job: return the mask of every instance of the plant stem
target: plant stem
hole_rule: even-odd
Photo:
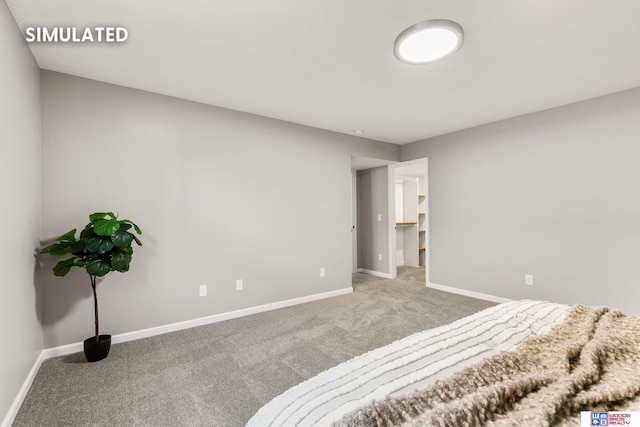
[[[94,275],[90,275],[92,290],[93,290],[94,302],[95,327],[95,343],[99,342],[99,326],[98,307],[98,303],[96,289],[96,276]]]

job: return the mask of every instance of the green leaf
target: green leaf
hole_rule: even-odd
[[[84,239],[89,236],[95,236],[96,234],[93,229],[93,223],[88,223],[80,234],[80,239]]]
[[[134,236],[130,233],[126,231],[121,230],[117,230],[111,237],[111,239],[114,245],[119,248],[122,248],[130,246]]]
[[[104,219],[108,217],[112,219],[116,219],[117,217],[111,212],[98,212],[96,213],[92,214],[88,217],[93,224],[96,220]]]
[[[103,219],[105,218],[107,214],[105,213],[101,213],[97,212],[99,213],[94,213],[89,216],[90,221],[93,222],[94,222],[99,219]]]
[[[129,270],[130,263],[132,258],[131,255],[123,251],[118,251],[113,254],[111,258],[111,264],[114,270],[121,272],[125,272]]]
[[[79,238],[76,238],[76,229],[70,231],[61,236],[52,244],[42,249],[42,253],[46,253],[56,256],[72,254],[71,258],[58,262],[54,268],[54,274],[58,276],[65,276],[73,266],[85,268],[88,274],[92,276],[103,276],[112,271],[118,271],[125,272],[129,270],[133,252],[132,244],[133,240],[139,245],[143,245],[135,234],[142,234],[140,228],[130,220],[119,220],[113,212],[96,212],[89,216],[90,221],[80,233]]]
[[[101,258],[99,259],[94,259],[86,262],[85,266],[88,274],[101,277],[108,273],[112,270],[111,265],[107,260]]]
[[[104,254],[113,248],[114,244],[109,237],[99,236],[95,236],[93,237],[89,237],[85,239],[86,243],[86,247],[88,251],[100,254]]]
[[[86,243],[84,239],[83,239],[76,242],[71,245],[71,253],[72,253],[77,256],[80,256],[84,254],[86,249]]]
[[[75,264],[77,258],[73,257],[68,259],[59,262],[54,266],[53,271],[55,276],[65,276]]]
[[[72,244],[78,241],[75,239],[76,228],[70,231],[55,239],[55,243],[47,246],[40,251],[43,253],[47,253],[56,256],[61,256],[72,252]]]
[[[75,237],[76,231],[75,227],[74,229],[64,234],[56,239],[57,242],[75,242],[77,241]]]
[[[95,221],[93,227],[94,231],[97,235],[104,236],[110,236],[116,232],[120,226],[120,221],[113,219],[109,220],[103,219]]]
[[[139,246],[142,246],[142,243],[141,242],[135,235],[131,234],[133,238]]]
[[[61,256],[72,252],[72,244],[68,242],[64,242],[60,243],[55,243],[50,245],[46,247],[41,250],[42,253],[47,253],[56,256]]]
[[[134,223],[130,220],[126,219],[125,220],[121,220],[122,223],[126,223],[131,224],[134,228],[137,234],[142,234],[142,232],[140,228]]]

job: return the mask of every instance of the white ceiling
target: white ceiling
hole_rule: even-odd
[[[124,26],[130,33],[125,44],[29,44],[41,68],[215,105],[343,133],[364,130],[362,137],[402,144],[445,133],[640,86],[640,1],[636,0],[347,0],[91,0],[6,0],[22,30],[28,26]],[[455,20],[465,28],[466,42],[459,52],[444,62],[413,67],[395,60],[392,43],[398,34],[413,23],[436,18]]]

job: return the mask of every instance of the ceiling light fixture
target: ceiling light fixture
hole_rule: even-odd
[[[457,23],[453,21],[442,19],[436,19],[434,20],[429,20],[418,23],[406,29],[396,38],[394,46],[394,53],[397,59],[405,63],[414,65],[431,63],[443,59],[452,55],[460,49],[463,43],[464,37],[464,32],[462,27]]]

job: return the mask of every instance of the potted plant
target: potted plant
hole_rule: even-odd
[[[139,236],[142,232],[139,227],[130,220],[119,220],[115,214],[109,212],[105,213],[95,213],[89,216],[90,221],[80,233],[79,238],[76,238],[76,228],[57,238],[54,243],[42,249],[42,253],[58,256],[70,255],[70,257],[60,261],[53,267],[54,276],[65,276],[74,267],[80,267],[85,269],[90,278],[94,301],[95,329],[95,336],[84,340],[84,350],[85,356],[90,363],[106,358],[109,352],[111,341],[111,335],[99,335],[98,303],[96,289],[96,277],[102,277],[112,271],[125,272],[129,270],[133,252],[132,244],[135,240],[137,245],[142,246],[141,241],[130,231],[135,231]]]

